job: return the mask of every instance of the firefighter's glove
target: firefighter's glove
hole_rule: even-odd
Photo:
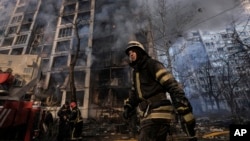
[[[192,111],[189,107],[183,106],[179,107],[178,106],[177,111],[178,115],[181,116],[183,121],[182,122],[188,123],[193,121],[194,119],[194,117]]]
[[[196,122],[193,114],[191,109],[190,108],[190,107],[185,106],[181,106],[177,108],[177,111],[181,121],[182,127],[182,128],[186,134],[190,137],[192,138],[188,141],[196,141],[197,139],[195,137],[195,128],[194,130]]]
[[[126,106],[124,107],[123,118],[125,119],[129,119],[131,117],[133,109],[130,107]]]

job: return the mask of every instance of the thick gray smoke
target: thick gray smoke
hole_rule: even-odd
[[[143,0],[137,0],[140,5],[144,5],[147,4],[148,10],[149,8],[151,12],[154,16],[155,11],[159,11],[159,4],[161,5],[165,4],[166,6],[167,12],[165,13],[171,13],[164,16],[173,22],[168,22],[168,24],[170,28],[176,26],[176,20],[182,21],[175,16],[179,13],[184,13],[186,14],[182,14],[183,18],[186,16],[190,16],[189,20],[183,28],[184,32],[188,30],[197,29],[202,29],[211,30],[220,28],[229,24],[233,21],[236,20],[240,20],[242,17],[243,10],[242,6],[243,6],[242,2],[248,0],[148,0],[147,3]]]
[[[153,31],[156,38],[160,38],[162,35],[157,35],[160,28],[163,28],[164,24],[167,28],[165,30],[166,34],[173,37],[167,37],[171,40],[175,41],[179,37],[191,30],[216,30],[222,28],[229,25],[234,21],[240,21],[243,17],[242,0],[136,0],[122,3],[121,1],[116,1],[108,3],[102,2],[106,5],[100,6],[101,10],[96,13],[96,24],[101,23],[102,26],[96,27],[95,32],[96,34],[98,31],[99,36],[105,36],[109,34],[115,34],[117,38],[116,47],[120,47],[127,41],[135,38],[134,35],[147,26],[148,18],[151,18],[151,22],[153,27]],[[162,11],[163,5],[165,5],[165,10],[167,11]],[[161,23],[162,17],[165,19],[164,23]],[[113,24],[106,24],[111,22]],[[161,15],[159,15],[159,11]]]

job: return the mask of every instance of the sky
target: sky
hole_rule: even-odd
[[[143,19],[143,16],[151,16],[153,20],[157,18],[153,13],[157,10],[159,10],[159,5],[163,5],[160,1],[165,1],[166,7],[168,7],[168,10],[165,16],[168,20],[167,22],[168,30],[174,30],[178,28],[179,32],[186,32],[190,30],[202,29],[203,30],[216,30],[227,25],[234,19],[242,19],[242,10],[240,4],[241,1],[249,1],[249,0],[139,0],[129,1],[128,7],[121,6],[121,1],[117,0],[117,2],[111,2],[108,5],[104,6],[100,12],[96,14],[96,19],[99,21],[103,21],[113,19],[115,31],[121,40],[129,40],[134,38],[133,34],[146,25],[145,19]],[[53,12],[53,7],[56,3],[60,3],[60,1],[49,1],[43,9],[44,9],[43,19],[52,20],[51,16],[55,16]],[[176,25],[184,19],[184,17],[188,17],[189,22],[183,22],[183,25],[177,27]],[[11,7],[13,1],[5,0],[0,0],[5,3],[5,5]],[[181,14],[182,19],[178,18],[175,14]],[[117,42],[117,46],[121,46],[121,43]],[[157,23],[156,21],[152,21],[153,24]],[[133,17],[129,16],[129,14],[133,14]],[[99,28],[95,31],[99,33]],[[173,33],[169,31],[169,35]],[[99,35],[103,34],[101,31]],[[4,17],[2,16],[0,19]]]
[[[179,6],[180,8],[175,11],[171,11],[167,12],[170,13],[167,18],[174,19],[175,13],[182,11],[184,11],[186,16],[191,14],[193,16],[189,19],[193,19],[191,23],[186,25],[184,29],[185,31],[187,30],[200,28],[201,29],[212,30],[226,25],[232,21],[232,19],[238,19],[242,17],[241,13],[243,12],[240,5],[243,0],[163,0],[165,1],[167,6],[174,7],[175,7]],[[147,0],[147,6],[149,7],[150,11],[154,11],[159,8],[159,1],[163,1],[161,0]],[[145,0],[136,0],[138,1],[138,5],[142,5],[141,6],[145,4]],[[244,0],[247,1],[249,0]]]
[[[98,36],[109,34],[104,31],[112,31],[118,39],[113,46],[118,47],[124,47],[124,43],[130,40],[135,39],[134,35],[141,29],[146,27],[147,21],[147,16],[152,17],[152,24],[155,28],[154,27],[153,34],[157,40],[161,35],[157,35],[157,28],[160,28],[164,25],[160,22],[160,18],[155,12],[160,9],[159,7],[163,5],[160,1],[165,1],[167,9],[164,15],[166,19],[165,25],[167,25],[166,32],[169,35],[172,42],[175,42],[180,35],[183,36],[187,32],[194,30],[202,30],[211,31],[218,30],[224,28],[230,24],[234,20],[240,21],[238,20],[244,19],[242,13],[243,11],[240,4],[242,0],[141,0],[129,1],[129,4],[126,6],[120,6],[122,1],[118,0],[107,4],[95,15],[96,22],[103,22],[113,20],[113,26],[109,27],[104,27],[109,30],[102,31],[96,27],[94,33],[98,32]]]

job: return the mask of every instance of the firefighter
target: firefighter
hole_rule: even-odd
[[[70,103],[71,113],[69,118],[70,124],[71,133],[70,137],[71,135],[70,139],[73,140],[79,140],[83,137],[81,137],[83,125],[83,119],[81,115],[81,113],[78,107],[77,106],[76,102],[72,102]]]
[[[59,127],[58,132],[57,141],[63,141],[70,137],[70,132],[69,117],[71,112],[70,109],[69,102],[65,102],[65,103],[60,109],[57,114],[59,117]]]
[[[138,139],[140,141],[166,141],[170,126],[170,122],[175,118],[175,114],[176,110],[181,119],[184,128],[183,128],[186,133],[189,137],[189,141],[196,141],[194,126],[195,128],[195,119],[192,112],[192,108],[190,103],[186,97],[183,90],[170,72],[165,68],[163,64],[158,61],[153,59],[148,55],[143,46],[140,42],[136,41],[130,41],[125,51],[128,56],[130,61],[129,65],[133,68],[133,82],[132,93],[129,97],[125,102],[123,115],[125,119],[128,119],[134,109],[138,107],[138,111],[140,116],[140,131]],[[172,102],[167,98],[166,94],[167,92],[170,94]]]
[[[51,112],[48,110],[47,112],[46,110],[46,114],[44,119],[44,123],[47,129],[47,134],[48,136],[52,136],[52,130],[53,126],[52,128],[54,120]]]

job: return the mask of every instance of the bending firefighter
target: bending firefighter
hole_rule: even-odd
[[[138,107],[140,116],[140,124],[141,130],[138,139],[140,141],[166,141],[168,132],[170,127],[170,121],[174,120],[176,110],[178,114],[182,119],[181,121],[185,132],[189,137],[189,141],[196,141],[194,128],[195,126],[195,119],[192,113],[192,109],[191,105],[185,95],[183,90],[170,72],[165,68],[163,64],[151,58],[146,52],[143,46],[140,42],[134,41],[130,41],[127,48],[125,52],[129,57],[130,61],[130,65],[133,69],[133,82],[132,93],[129,97],[125,102],[123,115],[125,119],[128,119],[134,109]],[[168,100],[166,96],[166,91],[171,95],[172,103]]]

